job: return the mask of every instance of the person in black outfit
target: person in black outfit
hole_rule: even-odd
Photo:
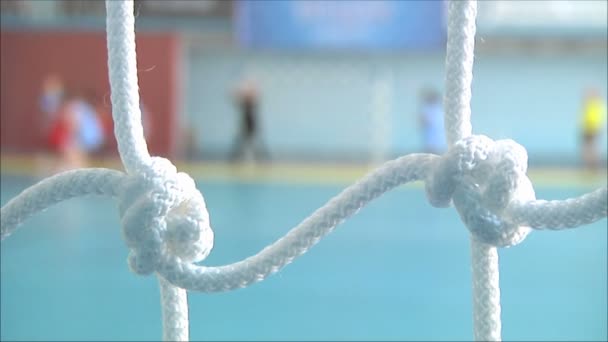
[[[269,156],[259,137],[259,127],[257,118],[258,106],[258,93],[252,81],[246,80],[238,90],[236,96],[237,105],[241,115],[241,126],[239,134],[237,138],[231,154],[231,160],[235,161],[243,158],[248,149],[253,151],[253,158],[268,160]]]

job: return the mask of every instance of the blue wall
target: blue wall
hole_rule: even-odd
[[[184,122],[196,131],[197,144],[203,158],[221,158],[228,152],[238,129],[238,113],[232,101],[231,92],[244,72],[258,81],[262,93],[260,114],[264,141],[276,159],[304,159],[371,160],[382,148],[389,157],[420,150],[420,137],[417,127],[418,94],[421,88],[429,85],[443,90],[444,53],[392,54],[365,55],[352,53],[247,53],[227,49],[222,51],[191,47],[186,53],[186,75]],[[512,52],[508,55],[482,52],[476,55],[473,90],[473,131],[497,138],[513,138],[528,149],[532,163],[578,162],[578,120],[582,92],[589,85],[598,85],[605,97],[607,88],[607,53],[580,54],[548,53],[525,54]],[[604,159],[606,155],[606,134],[601,145]],[[386,101],[386,106],[377,105]]]
[[[445,46],[446,31],[445,22],[445,12],[446,4],[442,1],[413,0],[407,1],[373,0],[364,0],[353,2],[338,0],[313,1],[301,0],[267,1],[239,0],[235,2],[236,24],[238,41],[250,47],[287,49],[327,49],[331,50],[342,49],[430,49],[437,50]]]

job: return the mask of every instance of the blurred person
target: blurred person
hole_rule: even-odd
[[[69,101],[69,94],[62,101],[50,126],[48,141],[52,151],[56,156],[54,163],[50,168],[52,173],[55,173],[79,167],[83,164],[83,159],[77,139],[78,131],[78,117],[76,112]]]
[[[68,129],[68,120],[64,117],[59,118],[65,94],[64,84],[60,76],[54,73],[50,73],[44,78],[41,85],[41,90],[38,99],[38,108],[40,112],[39,129],[40,136],[45,143],[45,147],[41,153],[36,153],[35,160],[38,165],[37,169],[39,170],[42,176],[46,176],[47,170],[54,170],[56,161],[54,158],[58,150],[64,150],[59,145],[63,145]]]
[[[45,133],[47,132],[52,122],[53,122],[62,103],[64,95],[64,87],[63,82],[59,76],[55,74],[51,74],[45,78],[42,84],[42,89],[39,101],[39,106],[43,116],[43,129]]]
[[[91,106],[92,110],[96,115],[102,137],[101,145],[95,150],[97,152],[107,148],[113,137],[113,122],[110,105],[97,95],[96,91],[92,89],[85,90],[85,97],[84,99],[89,106]]]
[[[422,92],[421,97],[421,106],[419,116],[419,124],[422,132],[423,146],[423,150],[427,153],[441,154],[445,151],[446,145],[444,123],[444,113],[439,93],[432,89],[427,89]]]
[[[198,144],[196,138],[197,134],[196,133],[196,129],[191,125],[185,124],[182,129],[181,147],[182,157],[187,161],[194,161],[199,157],[200,153],[198,150]]]
[[[81,92],[67,91],[64,96],[52,126],[49,138],[50,144],[58,157],[56,165],[53,168],[55,172],[84,166],[87,162],[87,158],[90,154],[98,151],[103,145],[105,140],[105,136],[101,120],[93,105],[89,102]]]
[[[597,144],[600,137],[605,126],[606,112],[606,105],[598,90],[594,88],[590,88],[585,91],[583,101],[581,115],[582,147],[581,153],[584,165],[587,169],[598,169],[600,165],[600,158]]]
[[[244,158],[248,152],[252,153],[254,160],[260,158],[268,160],[269,156],[259,136],[258,112],[259,94],[255,84],[251,79],[244,79],[236,90],[236,101],[239,111],[241,120],[239,134],[236,139],[231,155],[231,160],[234,161]]]
[[[76,92],[71,96],[65,99],[70,110],[75,113],[77,120],[77,140],[79,147],[84,153],[89,154],[99,151],[103,145],[105,140],[105,136],[102,122],[99,114],[93,104],[89,102],[89,101],[84,94],[80,92]]]

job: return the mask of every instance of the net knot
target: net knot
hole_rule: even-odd
[[[209,253],[213,246],[213,232],[210,227],[208,213],[203,196],[196,188],[194,180],[185,173],[177,171],[174,165],[167,159],[153,156],[148,166],[126,177],[119,195],[119,208],[121,219],[123,236],[130,250],[128,261],[131,270],[138,274],[148,274],[156,270],[161,259],[178,259],[185,262],[201,262]]]
[[[527,167],[527,153],[524,147],[509,139],[495,141],[483,135],[473,135],[459,141],[440,159],[426,181],[425,189],[430,203],[436,207],[447,207],[453,202],[461,218],[469,230],[477,240],[499,247],[509,247],[520,243],[530,231],[529,227],[519,226],[502,215],[506,207],[513,201],[527,202],[535,199],[534,188],[526,175]]]

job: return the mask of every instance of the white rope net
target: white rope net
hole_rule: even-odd
[[[200,266],[194,263],[204,260],[213,247],[213,236],[204,199],[189,176],[179,172],[167,159],[149,156],[141,125],[136,64],[133,2],[107,0],[107,38],[113,119],[119,152],[126,171],[90,168],[64,172],[39,182],[8,202],[1,210],[1,240],[5,239],[32,215],[67,199],[93,194],[113,197],[118,200],[123,236],[130,250],[128,262],[132,271],[139,274],[156,273],[160,283],[163,320],[163,339],[169,341],[188,341],[188,311],[186,291],[213,292],[234,290],[262,280],[279,270],[307,251],[338,225],[380,195],[407,182],[424,181],[429,202],[438,208],[454,205],[471,234],[474,336],[477,341],[496,341],[501,340],[500,300],[497,247],[509,247],[521,242],[532,229],[565,229],[591,223],[606,217],[608,209],[608,189],[604,187],[580,197],[556,201],[537,200],[531,183],[526,175],[527,165],[526,149],[511,140],[494,141],[484,136],[472,135],[470,103],[477,5],[475,1],[450,1],[448,11],[448,36],[446,62],[445,120],[449,149],[445,155],[412,154],[387,162],[333,198],[281,238],[255,255],[235,263],[217,267]]]

